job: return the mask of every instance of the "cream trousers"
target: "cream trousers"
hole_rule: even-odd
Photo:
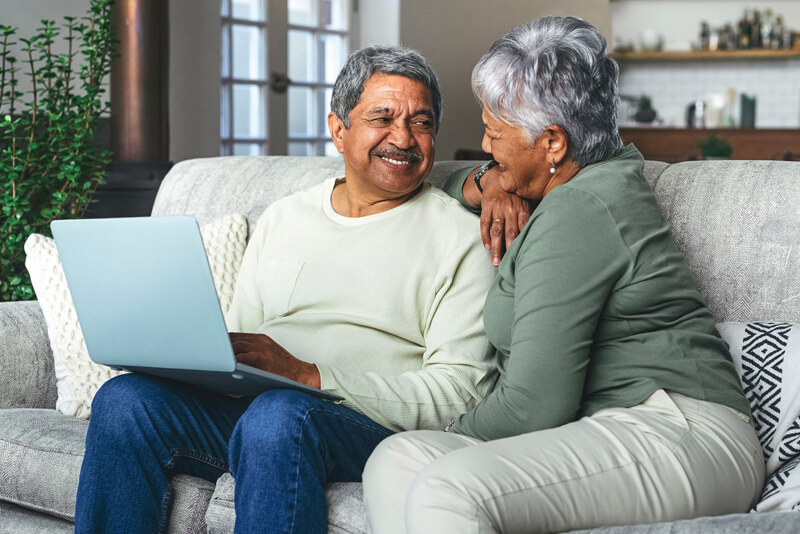
[[[757,435],[748,417],[726,406],[659,390],[637,407],[607,409],[564,426],[488,442],[461,435],[436,431],[418,431],[399,433],[383,441],[368,460],[363,477],[369,531],[375,534],[512,533],[555,532],[611,525],[649,523],[746,511],[760,496],[764,480],[764,459]]]

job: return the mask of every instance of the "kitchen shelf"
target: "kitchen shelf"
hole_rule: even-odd
[[[770,59],[787,59],[800,58],[800,49],[751,49],[749,50],[719,51],[676,51],[646,52],[610,53],[611,57],[619,61],[691,61],[751,59],[765,60]]]
[[[647,126],[645,127],[620,127],[619,131],[624,143],[634,143],[646,159],[675,163],[681,161],[701,159],[700,144],[713,135],[729,142],[733,150],[732,159],[777,160],[800,160],[800,128],[772,129],[738,128],[700,129]]]

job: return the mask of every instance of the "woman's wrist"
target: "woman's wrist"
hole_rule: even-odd
[[[475,174],[483,167],[476,167],[466,177],[462,190],[462,194],[465,202],[472,206],[477,207],[481,206],[482,193],[478,188],[474,178]]]

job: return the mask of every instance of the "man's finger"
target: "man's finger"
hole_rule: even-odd
[[[258,367],[257,364],[259,361],[259,356],[251,352],[242,352],[240,353],[236,353],[235,356],[237,362],[254,367]]]

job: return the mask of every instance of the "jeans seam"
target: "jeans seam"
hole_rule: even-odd
[[[289,532],[293,532],[298,508],[297,504],[298,490],[297,483],[300,478],[299,470],[300,464],[299,458],[300,452],[300,445],[305,428],[306,422],[313,413],[319,413],[328,414],[346,420],[350,423],[372,431],[384,433],[384,430],[389,437],[393,432],[378,425],[371,425],[365,424],[359,419],[351,417],[348,413],[344,413],[334,410],[316,407],[311,407],[305,411],[300,422],[298,433],[294,436],[295,454],[293,458],[294,468],[295,473],[294,480],[294,486],[292,489],[293,497],[290,528]]]
[[[313,412],[327,413],[345,419],[352,424],[358,425],[363,428],[375,431],[383,432],[384,430],[388,432],[387,436],[395,433],[376,423],[374,426],[365,424],[360,420],[350,417],[350,415],[346,413],[340,413],[333,410],[315,407],[308,410],[307,415]]]
[[[172,494],[173,493],[171,484],[168,484],[161,506],[161,519],[159,523],[158,529],[158,533],[165,533],[167,526],[169,518],[169,514],[171,510]]]
[[[174,464],[174,458],[179,457],[189,458],[203,463],[212,467],[220,469],[224,471],[229,471],[228,463],[219,460],[212,455],[198,452],[190,449],[173,449],[170,451],[172,459],[169,465]]]
[[[293,487],[291,488],[292,494],[292,500],[291,521],[288,526],[290,527],[289,532],[293,532],[297,514],[298,482],[300,478],[299,468],[300,464],[299,458],[300,454],[300,445],[306,421],[313,410],[313,408],[306,411],[303,416],[299,426],[299,431],[294,437],[295,454],[292,460],[294,465]]]

